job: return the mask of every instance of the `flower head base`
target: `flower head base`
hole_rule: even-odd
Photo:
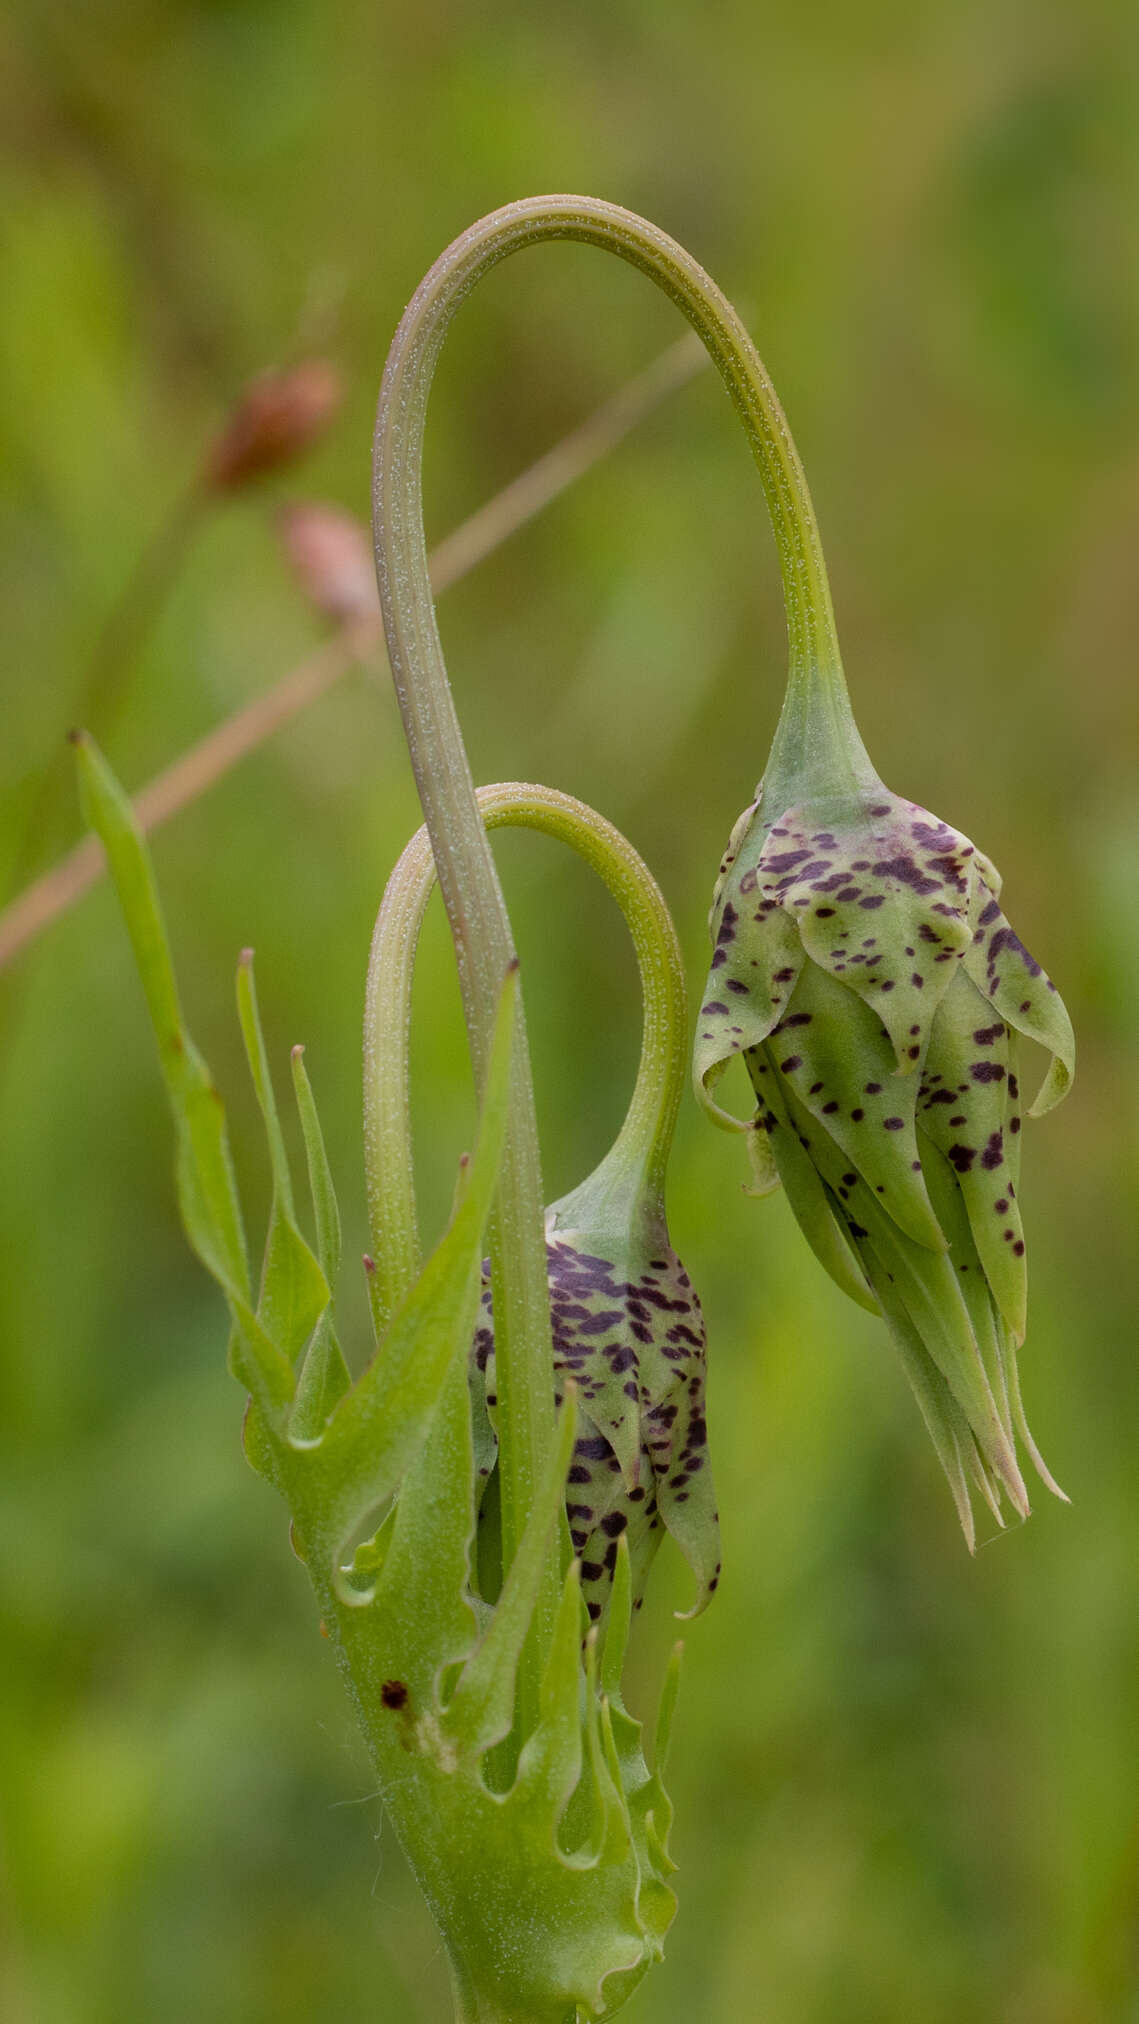
[[[765,813],[762,792],[733,831],[711,909],[714,958],[696,1044],[696,1080],[705,1104],[732,1057],[743,1054],[759,1101],[760,1165],[770,1186],[782,1181],[816,1255],[851,1296],[884,1312],[953,1488],[967,1538],[973,1539],[967,1480],[971,1476],[997,1515],[1002,1488],[1023,1515],[1029,1506],[1014,1449],[1018,1432],[1045,1481],[1055,1490],[1030,1440],[1020,1405],[1014,1353],[1025,1331],[1025,1247],[1017,1195],[1022,1110],[1017,1070],[1019,1035],[1045,1045],[1053,1061],[1031,1113],[1042,1114],[1065,1094],[1075,1061],[1071,1023],[1055,988],[1001,913],[996,869],[959,831],[878,785]]]

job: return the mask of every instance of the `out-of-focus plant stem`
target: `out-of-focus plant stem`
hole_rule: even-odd
[[[101,738],[107,737],[117,718],[140,650],[180,573],[211,496],[197,478],[181,494],[143,550],[100,631],[72,712],[77,722],[94,724]],[[22,839],[17,850],[12,876],[17,884],[38,855],[46,834],[55,833],[62,811],[74,801],[73,768],[60,751],[45,770],[25,818]]]
[[[459,580],[596,465],[671,394],[686,385],[708,363],[702,345],[687,333],[438,544],[430,556],[431,582],[437,594]],[[383,644],[378,609],[375,617],[346,624],[273,687],[229,717],[149,782],[134,799],[135,815],[147,835],[197,799],[276,732],[323,696],[343,675]],[[106,868],[99,841],[89,834],[57,864],[33,882],[0,913],[0,971],[99,880]]]

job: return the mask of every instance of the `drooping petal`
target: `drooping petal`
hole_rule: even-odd
[[[1028,1426],[1023,1405],[1020,1385],[1017,1347],[1009,1337],[1005,1343],[1008,1389],[1014,1425],[1039,1477],[1049,1491],[1064,1503],[1070,1503],[1070,1499],[1046,1466]]]
[[[715,944],[717,934],[718,918],[725,887],[745,843],[750,842],[749,861],[754,864],[765,832],[760,814],[762,783],[755,798],[742,812],[734,824],[717,872],[708,923],[710,937]]]
[[[547,1244],[555,1368],[577,1382],[581,1412],[605,1438],[607,1450],[616,1456],[627,1485],[637,1481],[640,1451],[640,1412],[638,1379],[639,1343],[630,1337],[630,1324],[639,1318],[631,1314],[620,1268],[578,1233],[549,1232]]]
[[[1013,1027],[1008,1031],[1008,1065],[1006,1109],[1004,1121],[1004,1147],[1011,1180],[1015,1188],[1019,1189],[1020,1182],[1023,1115],[1023,1099],[1020,1081],[1021,1053],[1021,1037]]]
[[[748,1065],[760,1104],[760,1122],[767,1135],[780,1178],[794,1214],[816,1257],[840,1289],[868,1311],[877,1314],[880,1309],[842,1224],[835,1217],[828,1194],[788,1114],[775,1068],[759,1049],[748,1056]]]
[[[921,1171],[915,1128],[916,1078],[899,1079],[889,1037],[874,1012],[813,962],[806,963],[785,1015],[774,1029],[765,1051],[814,1118],[828,1132],[906,1235],[933,1250],[943,1250],[946,1242],[930,1203]]]
[[[1052,981],[1026,949],[993,896],[986,899],[976,919],[964,966],[980,991],[1004,1020],[1045,1047],[1052,1055],[1051,1066],[1031,1107],[1030,1115],[1043,1115],[1066,1095],[1074,1073],[1075,1043],[1070,1017]]]
[[[697,1594],[693,1613],[704,1607],[716,1588],[720,1567],[718,1516],[708,1452],[705,1413],[705,1329],[699,1302],[677,1254],[665,1242],[649,1259],[627,1259],[624,1280],[607,1279],[599,1294],[607,1304],[614,1289],[624,1308],[624,1343],[636,1352],[629,1364],[601,1349],[599,1362],[621,1367],[599,1378],[589,1410],[604,1429],[617,1383],[635,1418],[638,1444],[633,1469],[623,1478],[613,1470],[613,1453],[600,1454],[591,1442],[588,1461],[597,1467],[588,1484],[574,1477],[566,1500],[575,1534],[589,1526],[584,1511],[592,1496],[598,1500],[595,1523],[581,1547],[583,1591],[589,1604],[602,1604],[613,1580],[618,1538],[627,1518],[638,1598],[661,1524],[672,1534],[696,1575]],[[569,1284],[569,1307],[555,1303],[555,1367],[580,1372],[583,1383],[599,1365],[597,1349],[582,1351],[580,1311],[596,1307],[589,1290],[552,1268],[552,1287]],[[634,1550],[643,1531],[645,1547],[640,1566]],[[575,1469],[588,1459],[575,1453]]]
[[[1010,1061],[1008,1027],[979,994],[964,968],[957,972],[935,1022],[918,1098],[919,1135],[927,1137],[954,1169],[980,1260],[998,1306],[1018,1341],[1024,1338],[1026,1315],[1025,1244],[1009,1150],[1019,1090]]]
[[[998,1399],[994,1395],[984,1357],[954,1268],[947,1255],[930,1253],[911,1245],[870,1203],[869,1226],[864,1247],[869,1277],[885,1303],[882,1273],[894,1288],[966,1417],[986,1465],[1005,1488],[1021,1516],[1028,1514],[1027,1494]]]
[[[712,1091],[732,1059],[762,1042],[776,1024],[788,1002],[805,959],[796,924],[777,904],[756,904],[753,872],[732,870],[720,906],[712,964],[705,997],[697,1018],[694,1052],[695,1087],[700,1100],[718,1122],[739,1123],[712,1101]],[[738,890],[741,877],[752,881],[745,895]]]
[[[1064,1502],[1069,1500],[1048,1469],[1028,1427],[1021,1398],[1018,1368],[1018,1342],[998,1308],[992,1302],[985,1272],[966,1215],[963,1197],[949,1164],[931,1147],[927,1152],[931,1193],[950,1238],[952,1258],[970,1314],[983,1361],[1009,1442],[1020,1440],[1044,1486]]]
[[[946,1253],[931,1251],[907,1238],[859,1175],[844,1171],[841,1150],[820,1130],[798,1100],[787,1078],[779,1077],[779,1087],[789,1115],[845,1224],[866,1274],[885,1310],[899,1301],[966,1418],[987,1465],[1002,1482],[1019,1512],[1027,1511],[1027,1498],[1012,1446],[994,1396],[954,1267]]]
[[[884,1308],[891,1339],[912,1389],[950,1488],[969,1552],[975,1552],[975,1526],[963,1453],[970,1438],[968,1425],[943,1376],[930,1357],[903,1304],[890,1289]]]
[[[1001,1321],[974,1237],[964,1197],[953,1168],[934,1145],[926,1145],[924,1153],[931,1194],[936,1203],[940,1219],[950,1241],[949,1255],[968,1314],[982,1365],[1003,1428],[1010,1444],[1015,1447],[1015,1435],[1007,1383],[1007,1372]]]
[[[566,1489],[566,1509],[573,1549],[580,1558],[582,1593],[594,1621],[602,1616],[612,1585],[621,1535],[626,1538],[638,1602],[664,1528],[673,1535],[697,1577],[695,1613],[706,1605],[717,1584],[720,1567],[718,1516],[708,1455],[705,1413],[705,1329],[697,1296],[666,1235],[646,1253],[642,1243],[561,1226],[557,1203],[547,1213],[547,1247],[555,1373],[559,1383],[571,1377],[576,1385],[579,1424]],[[496,1401],[493,1314],[489,1280],[484,1279],[482,1318],[472,1346],[471,1387],[476,1418],[483,1398],[492,1423]]]

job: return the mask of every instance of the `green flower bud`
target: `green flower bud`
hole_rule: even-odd
[[[572,1378],[579,1426],[565,1489],[566,1520],[591,1620],[607,1617],[625,1540],[631,1599],[639,1605],[663,1533],[673,1535],[697,1579],[692,1616],[708,1605],[720,1576],[719,1529],[705,1423],[705,1331],[699,1301],[669,1238],[665,1199],[666,1171],[686,1074],[687,1008],[682,959],[668,909],[651,875],[628,841],[595,811],[554,790],[520,782],[480,788],[478,803],[487,828],[518,824],[561,838],[593,867],[621,906],[634,941],[643,996],[642,1054],[626,1116],[613,1144],[592,1174],[544,1212],[555,1405]],[[380,913],[370,968],[366,1088],[373,1243],[378,1261],[395,1253],[404,1260],[374,1303],[380,1329],[397,1309],[417,1248],[412,1165],[406,1154],[409,1134],[407,1052],[411,974],[420,922],[434,878],[434,860],[424,831],[405,851]],[[480,1319],[472,1332],[468,1371],[479,1510],[478,1579],[484,1599],[497,1593],[502,1560],[498,1435],[509,1378],[497,1367],[491,1262],[483,1260]]]
[[[699,1588],[691,1615],[699,1614],[716,1591],[720,1570],[718,1516],[707,1448],[705,1412],[705,1327],[698,1298],[660,1220],[655,1232],[616,1227],[611,1217],[589,1215],[587,1185],[547,1212],[547,1248],[557,1401],[567,1376],[577,1385],[579,1430],[567,1483],[566,1510],[574,1552],[581,1561],[581,1587],[591,1619],[601,1619],[610,1596],[622,1534],[629,1548],[635,1608],[639,1605],[664,1529],[671,1533],[692,1567]],[[484,1271],[481,1318],[473,1348],[476,1426],[487,1423],[479,1409],[481,1392],[492,1423],[496,1403],[493,1307],[489,1273]],[[482,1441],[479,1467],[485,1481],[495,1459],[493,1437]]]
[[[761,1189],[781,1183],[820,1262],[854,1298],[883,1312],[949,1478],[969,1544],[974,1538],[967,1480],[970,1476],[998,1517],[1001,1489],[1023,1516],[1029,1505],[1015,1450],[1018,1433],[1044,1482],[1057,1491],[1032,1442],[1020,1403],[1015,1354],[1025,1332],[1025,1247],[1018,1197],[1022,1105],[1017,1070],[1019,1035],[1048,1048],[1053,1061],[1030,1114],[1041,1115],[1065,1094],[1075,1065],[1072,1025],[1054,986],[1008,923],[999,903],[1000,877],[963,834],[875,783],[767,810],[762,791],[734,828],[710,914],[715,953],[696,1043],[696,1081],[702,1100],[724,1122],[711,1093],[733,1056],[743,1055],[760,1105],[754,1121]]]

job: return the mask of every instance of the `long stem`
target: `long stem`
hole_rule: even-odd
[[[140,650],[159,615],[208,506],[209,494],[196,482],[183,492],[148,544],[101,629],[78,695],[71,701],[72,721],[91,726],[101,741],[107,738],[115,723]],[[20,887],[28,867],[41,852],[45,839],[53,840],[60,813],[69,813],[73,797],[73,770],[62,746],[44,771],[25,818],[23,832],[10,877],[12,887]]]
[[[625,915],[636,952],[644,1007],[640,1059],[632,1096],[619,1135],[602,1165],[617,1187],[645,1205],[649,1213],[663,1214],[665,1172],[686,1071],[687,1008],[681,952],[666,904],[647,866],[620,832],[588,806],[557,790],[529,784],[503,783],[477,790],[478,807],[488,830],[510,826],[531,828],[570,844],[603,879]],[[368,973],[364,1033],[364,1120],[369,1226],[376,1270],[369,1281],[378,1330],[382,1328],[412,1286],[420,1268],[420,1245],[415,1198],[410,1109],[410,1006],[413,971],[420,928],[435,879],[435,864],[425,827],[409,842],[391,875],[376,922]]]
[[[476,1078],[482,1081],[498,989],[513,950],[510,926],[481,818],[447,678],[431,594],[422,517],[422,454],[428,393],[445,332],[460,301],[486,272],[511,253],[544,238],[571,238],[616,253],[652,278],[687,316],[720,371],[748,435],[765,490],[777,544],[787,612],[791,673],[779,738],[799,779],[807,779],[820,746],[853,750],[854,730],[842,674],[822,552],[805,478],[771,383],[738,316],[698,264],[669,235],[619,207],[581,196],[550,196],[510,205],[472,226],[438,260],[409,303],[389,353],[379,400],[372,481],[377,568],[392,674],[454,940]],[[519,1017],[509,1141],[501,1177],[491,1247],[495,1279],[504,1565],[515,1552],[553,1426],[553,1391],[539,1155],[524,1025]],[[535,1644],[520,1669],[520,1713],[524,1724],[534,1713],[538,1682]],[[557,1600],[553,1561],[536,1615],[548,1630]]]

